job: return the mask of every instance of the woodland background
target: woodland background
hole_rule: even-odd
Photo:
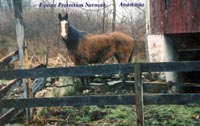
[[[145,59],[145,22],[145,7],[119,7],[116,2],[116,0],[108,1],[110,2],[107,7],[91,8],[39,8],[38,2],[55,3],[55,0],[43,0],[39,1],[29,0],[23,0],[23,14],[25,29],[25,41],[27,42],[29,57],[37,57],[38,62],[44,62],[40,59],[45,59],[42,57],[45,57],[47,48],[49,48],[49,57],[54,57],[58,54],[62,54],[65,58],[67,53],[66,47],[60,38],[58,32],[58,12],[64,13],[68,11],[70,24],[79,29],[85,31],[89,33],[96,34],[114,31],[121,31],[126,33],[132,36],[135,40],[134,57]],[[17,49],[17,47],[14,12],[12,0],[0,0],[0,58],[4,56],[10,52]],[[97,0],[96,3],[109,2],[104,0]],[[138,2],[138,0],[128,0],[125,2]],[[67,0],[63,2],[71,2],[74,0]]]

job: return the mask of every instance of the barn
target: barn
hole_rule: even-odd
[[[195,61],[200,60],[200,0],[146,0],[147,8],[146,20],[147,24],[146,23],[147,42],[146,42],[148,57],[149,62],[163,62],[186,61]],[[169,72],[164,73],[166,81],[170,81],[174,82],[178,81],[182,82],[199,83],[200,81],[199,77],[200,73],[198,72],[183,72],[181,73]]]

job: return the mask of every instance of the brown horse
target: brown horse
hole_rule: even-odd
[[[68,49],[70,56],[71,60],[76,64],[74,65],[85,65],[93,63],[103,63],[110,58],[114,56],[120,64],[121,63],[126,63],[130,62],[132,55],[133,50],[134,42],[133,38],[126,34],[119,32],[114,32],[102,34],[97,35],[89,34],[85,32],[77,30],[69,24],[68,19],[68,14],[64,15],[66,16],[61,16],[60,12],[58,17],[60,22],[59,23],[59,30],[60,34]]]
[[[114,32],[96,35],[89,34],[85,32],[77,30],[69,24],[68,19],[68,14],[64,15],[66,16],[61,16],[60,12],[58,17],[60,22],[59,23],[59,30],[60,34],[68,49],[70,56],[71,60],[76,64],[74,65],[85,65],[93,63],[103,63],[110,58],[114,56],[120,64],[121,63],[127,63],[131,61],[131,59],[133,51],[134,42],[133,38],[126,34],[119,32]],[[86,80],[82,78],[81,80],[86,87],[88,87],[88,79],[86,79]],[[123,79],[123,86],[124,86],[126,75],[125,75]]]

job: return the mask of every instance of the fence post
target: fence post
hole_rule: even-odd
[[[135,97],[136,101],[136,106],[137,122],[137,126],[144,126],[144,111],[143,96],[143,85],[141,81],[141,64],[139,63],[135,63],[134,66],[135,82],[135,93],[136,99]]]

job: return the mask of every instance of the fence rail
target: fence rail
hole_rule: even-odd
[[[55,98],[39,98],[19,99],[7,99],[3,100],[0,104],[0,107],[5,108],[15,108],[22,109],[28,107],[41,107],[60,106],[82,106],[101,105],[135,105],[136,102],[135,95],[130,95],[126,96],[122,95],[102,95],[100,96],[71,96]],[[200,94],[196,93],[190,93],[186,94],[144,94],[144,105],[177,105],[196,104],[200,104]]]
[[[88,66],[67,67],[51,68],[42,68],[22,70],[14,70],[0,71],[0,79],[4,79],[29,78],[33,78],[50,77],[69,76],[85,76],[102,75],[109,76],[107,75],[120,74],[134,73],[134,64],[130,63],[131,64],[116,64]],[[175,71],[180,72],[180,71],[184,72],[189,71],[200,71],[200,61],[194,61],[192,62],[186,61],[182,62],[173,62],[153,63],[139,63],[141,66],[141,72],[166,72]]]
[[[6,99],[0,100],[0,108],[18,108],[33,107],[56,106],[62,106],[75,105],[79,106],[88,105],[132,105],[136,104],[136,110],[138,118],[137,123],[138,126],[144,126],[144,114],[143,109],[144,105],[167,104],[174,104],[181,105],[194,103],[196,104],[200,104],[200,94],[196,93],[196,94],[146,94],[143,93],[143,84],[141,80],[141,72],[156,72],[160,71],[165,72],[175,71],[179,72],[184,71],[184,72],[189,71],[200,71],[200,61],[188,62],[190,61],[180,62],[148,63],[123,64],[104,65],[86,66],[71,67],[49,68],[43,68],[23,70],[16,70],[0,71],[0,79],[10,79],[33,78],[49,77],[70,76],[89,76],[100,75],[109,76],[115,74],[122,74],[135,73],[135,95],[124,96],[120,95],[110,96],[71,96],[59,98],[40,98],[18,99]]]

